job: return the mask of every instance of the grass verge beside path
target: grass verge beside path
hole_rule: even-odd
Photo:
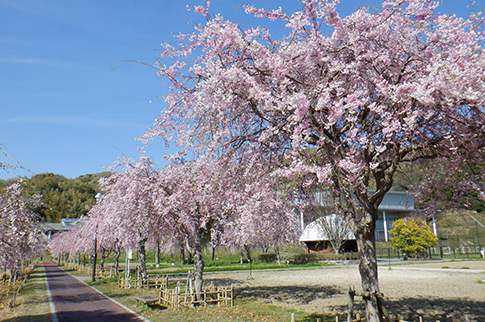
[[[237,265],[217,266],[209,266],[204,268],[204,273],[213,272],[249,271],[264,270],[282,270],[293,269],[316,268],[331,267],[335,266],[334,264],[322,262],[323,263],[314,262],[303,264],[282,264],[280,265],[272,263],[256,263],[251,266],[248,264]],[[190,271],[194,271],[194,265],[184,265],[184,267],[177,267],[166,265],[162,266],[158,268],[148,268],[148,274],[184,274]]]
[[[0,321],[19,321],[23,322],[32,321],[52,321],[52,316],[50,308],[45,275],[44,268],[41,264],[38,264],[26,282],[21,292],[17,297],[16,302],[16,306],[13,308],[0,309]]]
[[[316,321],[318,317],[322,321],[335,321],[334,316],[333,318],[311,314],[296,310],[287,309],[277,306],[263,304],[253,301],[246,301],[235,299],[236,305],[232,307],[219,307],[215,306],[195,308],[188,308],[170,309],[156,305],[152,307],[137,303],[133,296],[146,296],[157,297],[158,293],[154,288],[148,289],[121,289],[114,280],[106,279],[94,282],[87,282],[92,286],[150,320],[154,322],[163,321],[290,321],[293,313],[296,321]]]

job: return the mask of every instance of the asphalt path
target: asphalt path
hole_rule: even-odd
[[[119,305],[115,302],[74,277],[51,262],[43,262],[48,283],[50,294],[51,307],[54,315],[54,322],[81,321],[87,321],[91,322],[98,321],[143,321],[143,319]]]

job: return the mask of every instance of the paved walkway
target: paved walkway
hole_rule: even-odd
[[[50,292],[51,307],[54,313],[54,322],[79,321],[87,321],[91,322],[98,321],[143,321],[143,320],[108,298],[77,279],[51,262],[43,262]]]

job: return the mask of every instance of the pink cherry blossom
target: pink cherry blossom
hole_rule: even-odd
[[[0,266],[5,267],[11,270],[18,270],[29,261],[38,256],[42,255],[46,249],[47,243],[46,237],[42,232],[35,214],[29,209],[40,201],[39,198],[27,198],[22,195],[22,181],[21,180],[8,186],[0,193]]]
[[[468,19],[436,14],[438,2],[429,0],[384,1],[380,10],[361,8],[345,17],[338,15],[336,3],[329,1],[304,0],[302,12],[285,14],[280,10],[266,10],[248,6],[247,12],[258,17],[287,22],[288,34],[279,39],[268,38],[271,32],[258,29],[242,30],[234,23],[217,16],[198,26],[193,33],[160,59],[160,76],[168,78],[172,86],[160,118],[146,134],[146,139],[158,136],[170,142],[174,136],[189,151],[196,154],[221,153],[228,149],[242,160],[255,157],[269,161],[290,179],[300,176],[316,176],[312,181],[327,185],[338,197],[337,206],[356,236],[361,258],[360,272],[364,291],[372,295],[367,300],[368,320],[377,320],[379,315],[375,294],[379,293],[373,236],[378,207],[384,195],[392,186],[394,174],[400,164],[424,158],[438,158],[457,159],[467,151],[482,151],[484,144],[485,66],[483,16],[474,15]],[[376,192],[370,195],[367,190],[371,181],[375,182]],[[323,24],[328,24],[334,32],[325,35]],[[184,56],[188,50],[198,57]],[[185,68],[196,64],[196,69]]]

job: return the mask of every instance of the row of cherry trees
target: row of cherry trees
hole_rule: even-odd
[[[276,190],[263,187],[275,183],[253,179],[283,177],[290,181],[303,178],[308,183],[327,187],[332,192],[336,207],[356,237],[360,256],[360,270],[368,321],[383,320],[375,248],[375,230],[378,208],[384,196],[392,188],[395,174],[401,165],[423,160],[446,160],[451,172],[467,161],[484,163],[485,129],[485,64],[483,11],[465,19],[436,13],[439,2],[430,0],[386,0],[378,10],[363,7],[343,18],[338,11],[338,1],[302,0],[302,11],[286,14],[282,9],[268,10],[245,6],[247,14],[285,24],[287,33],[280,38],[272,37],[270,30],[260,27],[244,29],[219,15],[210,15],[209,4],[193,8],[205,19],[190,35],[177,34],[178,45],[165,44],[159,63],[153,67],[172,84],[161,116],[146,134],[146,141],[160,136],[170,145],[174,139],[193,155],[217,155],[223,159],[202,158],[189,162],[175,162],[162,171],[153,171],[144,160],[110,179],[105,190],[115,189],[122,199],[139,194],[147,197],[143,203],[136,197],[130,202],[110,201],[118,211],[143,218],[142,222],[131,221],[119,238],[120,243],[127,243],[123,237],[132,234],[131,243],[139,243],[152,237],[150,227],[159,227],[156,232],[184,243],[196,260],[199,283],[202,278],[203,261],[199,261],[201,241],[209,237],[214,242],[248,244],[256,231],[270,237],[277,228],[266,223],[281,222],[286,212],[274,194]],[[136,179],[139,188],[123,186],[131,172]],[[270,169],[273,175],[255,176],[253,168],[262,173]],[[101,228],[104,211],[99,210],[99,225],[90,226]],[[262,160],[271,167],[262,168],[255,160]],[[93,209],[93,217],[97,207],[104,207],[104,200]],[[251,165],[242,170],[236,164]]]
[[[38,219],[30,209],[37,203],[40,202],[40,197],[26,198],[22,193],[22,182],[19,181],[3,189],[0,194],[0,267],[9,269],[15,272],[19,270],[25,263],[34,258],[43,254],[46,250],[47,242],[45,235],[42,233],[38,223]]]
[[[191,34],[178,34],[178,45],[166,44],[158,64],[159,74],[171,83],[171,92],[166,97],[167,105],[146,138],[161,137],[170,142],[174,138],[189,149],[203,153],[207,151],[236,154],[239,160],[256,157],[271,162],[281,176],[313,178],[314,183],[328,187],[333,194],[338,213],[342,215],[356,237],[360,256],[360,271],[368,321],[381,321],[383,317],[379,302],[380,295],[375,248],[375,230],[378,208],[384,196],[392,187],[395,174],[400,165],[423,159],[447,160],[451,171],[457,169],[468,159],[483,164],[485,140],[485,81],[484,22],[483,11],[464,18],[436,13],[440,2],[429,0],[386,0],[378,10],[363,7],[343,18],[338,11],[338,1],[302,0],[302,11],[287,13],[281,9],[267,10],[245,5],[246,14],[276,22],[275,29],[284,24],[287,32],[280,38],[274,37],[269,29],[259,27],[243,29],[236,23],[210,13],[209,3],[194,8],[204,19]],[[371,193],[367,190],[371,185],[376,189]]]
[[[285,185],[267,174],[259,162],[250,162],[244,167],[238,166],[230,159],[218,159],[203,157],[192,161],[176,160],[158,172],[154,169],[150,159],[142,158],[137,162],[125,161],[123,170],[114,173],[102,182],[103,195],[89,212],[88,216],[70,231],[57,236],[50,244],[50,250],[54,255],[84,253],[92,252],[96,240],[98,252],[113,251],[117,254],[123,249],[136,249],[141,265],[142,275],[146,279],[145,244],[159,241],[167,248],[175,246],[182,246],[193,256],[195,267],[195,288],[200,292],[202,288],[204,263],[202,256],[203,247],[209,243],[213,246],[219,245],[241,248],[255,246],[277,247],[282,243],[296,241],[296,220],[291,202],[291,195],[285,191]]]

